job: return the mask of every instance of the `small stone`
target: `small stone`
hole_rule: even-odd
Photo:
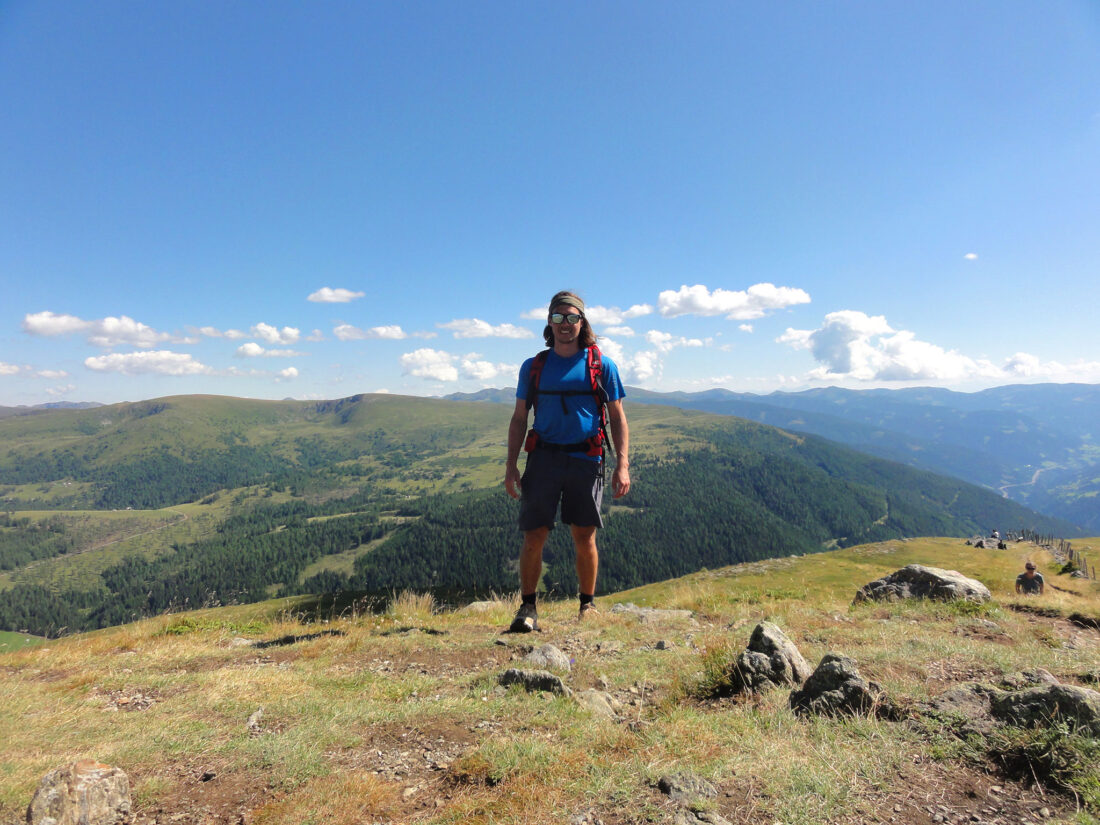
[[[524,660],[535,667],[570,672],[571,668],[570,659],[558,648],[551,644],[544,644],[527,655]]]
[[[656,642],[655,647],[658,650],[667,650],[671,649],[674,645],[670,642],[666,640],[660,640]]]
[[[418,790],[417,786],[410,786],[406,787],[402,793],[403,798],[407,800],[413,796]]]
[[[1046,807],[1042,807],[1038,812],[1041,817],[1047,819],[1051,817],[1051,813],[1050,809]]]

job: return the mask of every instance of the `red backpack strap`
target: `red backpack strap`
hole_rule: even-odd
[[[542,371],[547,361],[549,350],[541,350],[534,358],[529,371],[528,384],[525,398],[527,410],[537,406],[537,401]]]
[[[586,360],[589,383],[599,411],[600,419],[600,427],[598,433],[588,439],[588,456],[603,456],[605,443],[610,448],[610,440],[607,436],[607,418],[606,405],[608,401],[608,395],[603,382],[602,363],[602,354],[598,347],[594,344],[587,349]]]

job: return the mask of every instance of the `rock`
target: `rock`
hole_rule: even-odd
[[[471,613],[476,614],[489,612],[497,607],[499,603],[492,601],[476,601],[468,604],[461,608],[458,612],[465,613]]]
[[[1050,684],[1011,693],[1002,694],[993,698],[991,705],[992,715],[997,719],[1020,726],[1030,726],[1047,724],[1053,720],[1066,720],[1080,728],[1089,730],[1093,735],[1100,736],[1100,693],[1091,689],[1068,685]]]
[[[619,653],[623,651],[623,644],[618,641],[604,641],[597,643],[596,648],[597,652],[606,654]]]
[[[1059,684],[1059,680],[1046,670],[1041,668],[1036,668],[1006,676],[1001,680],[1000,687],[1010,690],[1018,690],[1034,686]]]
[[[708,781],[694,774],[684,772],[660,777],[658,781],[658,788],[673,801],[688,803],[696,802],[706,798],[713,798],[717,796],[717,789]]]
[[[926,598],[942,600],[967,600],[981,603],[991,599],[990,591],[982,583],[964,576],[955,571],[912,564],[885,577],[866,584],[857,592],[854,601],[859,602],[867,600],[890,601],[908,598]]]
[[[511,668],[498,676],[498,684],[505,687],[515,684],[519,684],[528,692],[544,691],[565,696],[571,695],[572,691],[562,682],[561,678],[547,671],[527,671]]]
[[[991,686],[977,683],[968,683],[953,687],[921,706],[924,712],[946,724],[961,738],[970,734],[985,736],[992,732],[995,725],[991,715],[991,703],[994,696],[1000,695],[1000,691]]]
[[[683,808],[676,812],[673,821],[673,825],[731,825],[730,821],[715,812],[690,808]]]
[[[574,693],[574,699],[581,705],[597,715],[611,719],[615,719],[617,709],[621,707],[621,703],[608,693],[594,689],[588,689]]]
[[[662,640],[657,641],[655,645],[655,650],[669,650],[673,648],[674,644],[667,640]]]
[[[762,622],[753,629],[746,652],[740,655],[735,665],[735,674],[747,690],[758,690],[777,685],[791,685],[804,683],[812,673],[811,667],[796,647],[777,625],[770,622]]]
[[[262,733],[261,721],[264,713],[264,709],[262,706],[250,715],[247,721],[247,727],[249,730],[250,734],[254,736]]]
[[[641,622],[650,623],[665,620],[690,619],[693,615],[691,610],[661,609],[636,606],[632,603],[615,603],[611,609],[612,613],[620,614],[624,613],[636,616]]]
[[[847,656],[831,653],[826,655],[802,687],[792,692],[789,700],[790,706],[795,713],[801,715],[809,713],[836,716],[842,715],[873,714],[889,715],[892,709],[881,689],[877,685],[862,678],[854,661]]]
[[[526,656],[524,661],[536,667],[571,672],[571,661],[559,648],[551,644],[545,644],[532,651]]]
[[[81,760],[50,772],[43,777],[28,808],[26,817],[28,825],[113,825],[127,821],[132,810],[128,776],[120,769],[91,760]]]

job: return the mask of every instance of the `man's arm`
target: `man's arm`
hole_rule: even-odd
[[[617,499],[627,494],[631,485],[629,470],[629,428],[621,400],[608,402],[607,407],[610,426],[610,433],[617,459],[612,481],[613,497]]]
[[[504,484],[509,495],[518,499],[520,495],[520,486],[521,474],[518,468],[518,457],[527,433],[528,411],[525,399],[517,398],[515,407],[509,423],[508,436],[508,450],[506,464]]]

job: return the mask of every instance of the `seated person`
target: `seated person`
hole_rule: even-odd
[[[1045,590],[1045,586],[1043,578],[1041,574],[1037,572],[1035,564],[1031,561],[1027,561],[1025,565],[1025,572],[1018,575],[1015,585],[1015,590],[1017,594],[1031,595],[1039,594],[1043,594]]]

